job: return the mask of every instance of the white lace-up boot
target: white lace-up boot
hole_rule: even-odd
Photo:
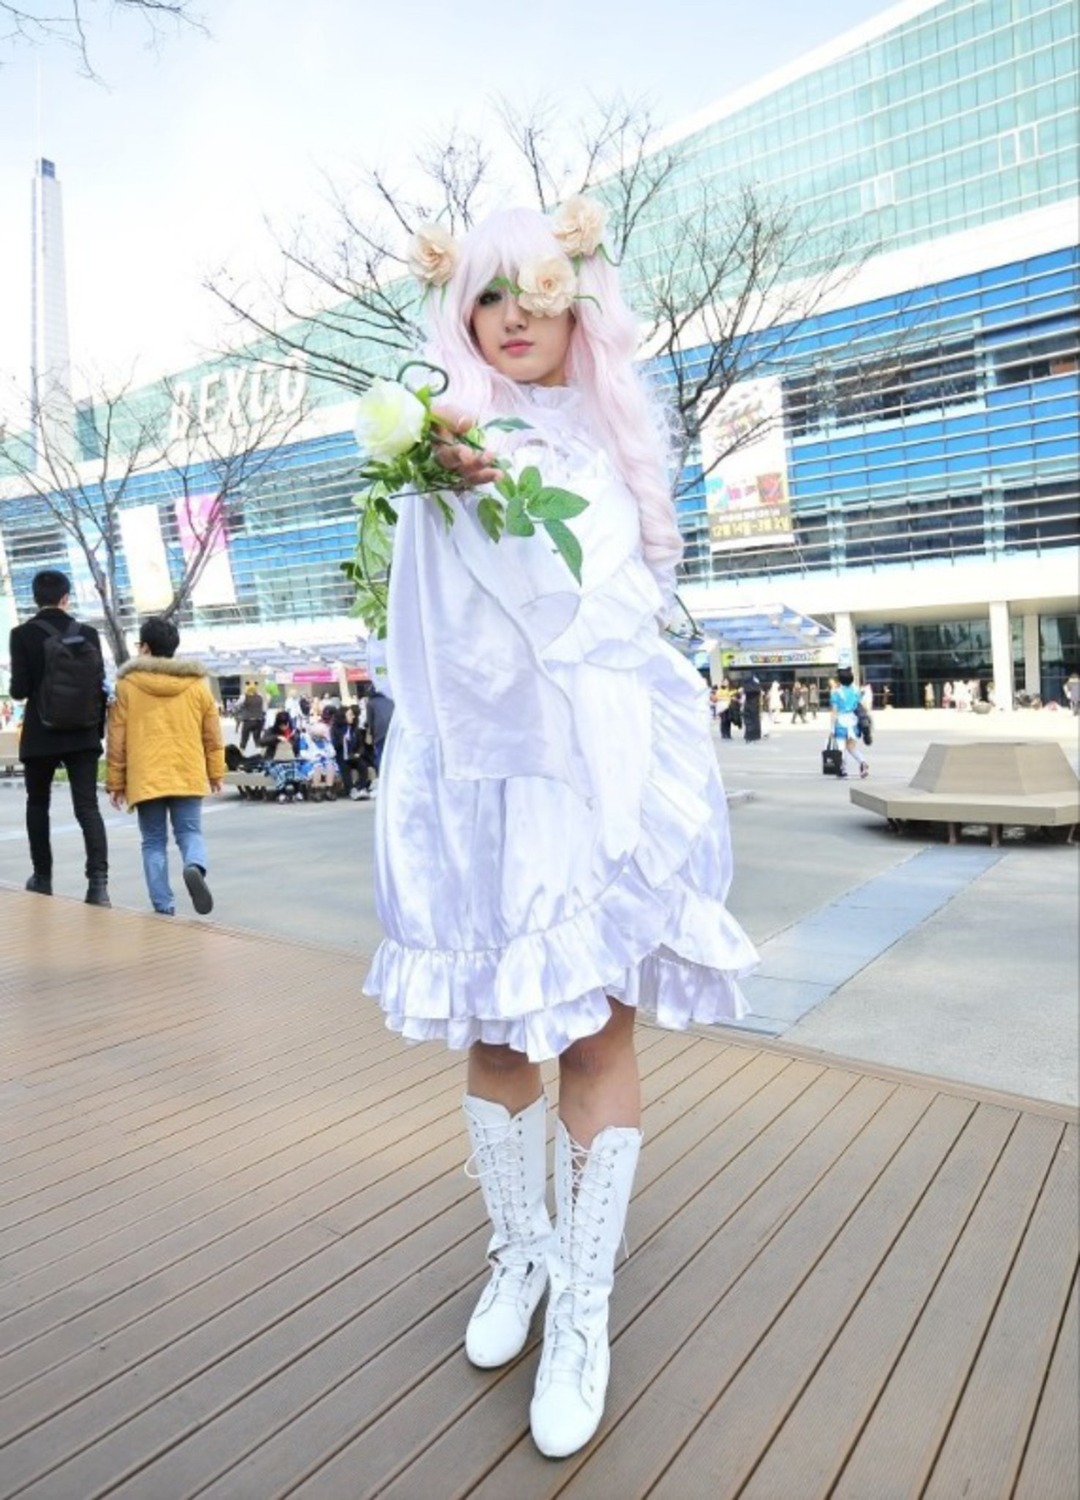
[[[479,1181],[494,1231],[486,1252],[493,1273],[470,1319],[466,1333],[466,1353],[473,1364],[483,1368],[495,1368],[517,1357],[526,1343],[532,1317],[547,1283],[546,1253],[552,1232],[546,1205],[546,1098],[542,1095],[530,1106],[513,1117],[502,1105],[466,1095],[463,1106],[473,1150],[464,1170]]]
[[[542,1356],[530,1410],[532,1435],[540,1452],[550,1458],[568,1457],[590,1441],[602,1418],[609,1374],[608,1306],[613,1284],[615,1259],[622,1235],[642,1138],[638,1129],[610,1127],[598,1133],[588,1151],[576,1144],[559,1120],[556,1135],[556,1189],[557,1223],[548,1258],[549,1292]]]

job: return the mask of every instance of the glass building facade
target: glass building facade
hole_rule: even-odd
[[[850,285],[798,322],[749,331],[740,347],[754,373],[779,382],[793,539],[722,550],[711,543],[707,489],[692,456],[676,500],[686,544],[682,583],[701,617],[721,615],[726,601],[781,600],[817,617],[851,615],[854,644],[867,672],[891,686],[894,703],[918,704],[928,675],[992,675],[988,601],[1017,597],[1010,568],[1079,557],[1080,250],[1077,245],[1080,102],[1076,0],[911,0],[691,121],[676,142],[678,163],[638,225],[627,256],[630,297],[645,300],[649,283],[688,255],[685,223],[709,207],[734,202],[747,182],[776,202],[798,203],[805,231],[793,247],[786,274],[810,277],[839,253],[851,266]],[[340,391],[307,380],[320,435],[283,447],[230,504],[226,533],[236,599],[226,606],[188,606],[187,626],[278,629],[313,620],[355,630],[340,564],[352,553],[356,453]],[[1075,608],[1025,585],[1011,623],[1014,686],[1047,691],[1079,666]],[[67,555],[63,536],[43,506],[0,475],[0,529],[16,603],[26,610],[32,572]],[[152,419],[165,429],[177,381],[186,385],[195,403],[221,400],[220,376],[207,366],[134,394],[127,415],[132,433]],[[169,561],[179,564],[174,481],[163,469],[137,477],[123,503],[159,506]],[[918,620],[898,604],[890,618],[860,604],[855,584],[868,576],[892,581],[894,598],[920,606]],[[991,569],[981,600],[956,585],[976,569]],[[82,446],[90,458],[95,427],[89,412]]]

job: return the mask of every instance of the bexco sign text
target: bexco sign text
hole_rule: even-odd
[[[295,415],[303,405],[307,391],[307,369],[298,359],[287,367],[276,369],[255,365],[227,366],[203,376],[198,384],[177,380],[171,388],[173,398],[170,412],[169,441],[180,441],[198,432],[220,429],[243,429],[282,416]]]

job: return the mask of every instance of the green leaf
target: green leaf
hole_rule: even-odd
[[[539,470],[536,466],[531,465],[522,470],[517,482],[517,492],[526,499],[539,495],[542,489],[542,477]]]
[[[504,475],[494,481],[494,487],[505,500],[509,502],[518,498],[516,484],[512,477]]]
[[[524,504],[520,496],[514,495],[509,500],[506,512],[506,530],[508,534],[518,537],[525,537],[532,536],[535,532],[535,527],[526,513]]]
[[[486,423],[486,427],[505,431],[526,430],[530,428],[530,424],[520,418],[492,419]]]
[[[495,542],[499,542],[505,523],[504,507],[501,502],[489,496],[485,496],[479,503],[477,510],[477,516],[486,534]]]
[[[372,508],[379,517],[389,526],[393,526],[398,521],[398,512],[387,499],[377,497],[372,500]]]
[[[581,583],[582,548],[577,539],[567,526],[561,520],[550,520],[543,523],[544,528],[559,554],[567,565],[577,582]]]
[[[432,497],[439,508],[442,514],[445,523],[448,529],[454,524],[455,518],[454,510],[448,501],[439,492],[435,492]]]
[[[530,517],[541,522],[570,519],[582,513],[588,506],[588,502],[578,494],[556,487],[543,487],[536,496],[529,498],[527,507]]]

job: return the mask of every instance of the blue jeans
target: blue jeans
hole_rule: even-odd
[[[195,864],[206,873],[207,859],[201,826],[201,798],[190,796],[151,799],[140,803],[136,807],[141,836],[144,872],[150,899],[155,912],[174,914],[175,904],[168,873],[167,824],[171,820],[173,833],[184,865]]]

